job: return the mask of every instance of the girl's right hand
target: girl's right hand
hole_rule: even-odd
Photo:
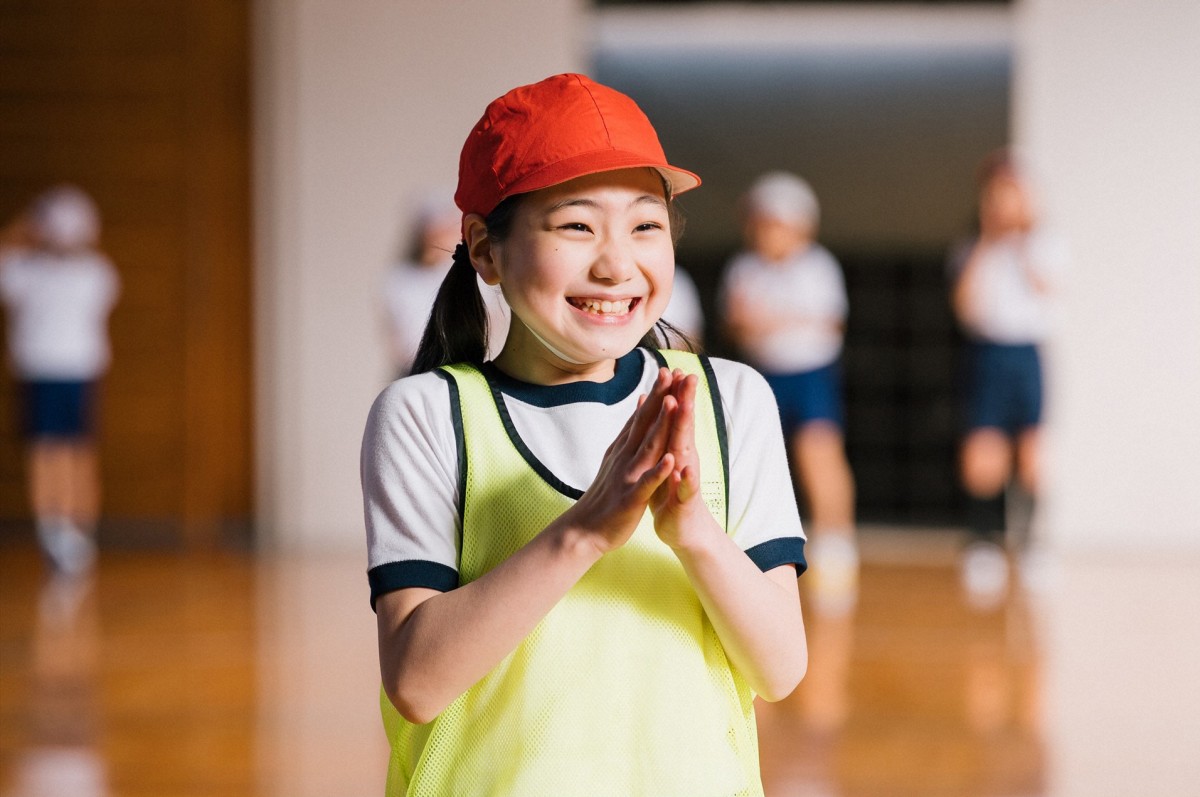
[[[563,516],[564,521],[586,533],[601,554],[618,548],[630,538],[642,518],[655,491],[674,470],[674,457],[667,449],[673,420],[678,408],[677,400],[671,394],[673,377],[670,371],[661,367],[651,392],[639,400],[639,405],[606,451],[595,480],[581,498]]]

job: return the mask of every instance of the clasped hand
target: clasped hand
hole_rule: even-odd
[[[633,533],[647,508],[651,509],[657,534],[665,543],[677,550],[718,528],[700,495],[699,461],[695,445],[695,401],[698,377],[661,368],[650,393],[640,398],[637,408],[607,450],[594,482],[570,511],[574,524],[588,532],[602,553],[622,546]]]

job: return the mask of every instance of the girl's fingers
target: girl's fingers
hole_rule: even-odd
[[[694,408],[698,379],[694,374],[676,381],[673,385],[672,394],[678,406],[668,447],[682,462],[691,462],[694,445]]]
[[[646,470],[639,478],[636,484],[635,491],[640,502],[647,502],[667,479],[672,477],[675,465],[675,460],[672,454],[667,452],[651,467]]]
[[[665,389],[662,385],[662,368],[659,372],[649,394],[643,394],[638,396],[636,408],[627,420],[609,447],[608,452],[618,450],[630,440],[639,440],[645,433],[644,426],[650,422],[646,420],[646,413],[643,408],[651,397],[658,391],[663,388],[658,398],[665,394]],[[654,416],[650,415],[651,422]]]
[[[681,503],[689,500],[699,492],[699,480],[697,469],[693,466],[689,465],[685,467],[673,477],[676,481],[675,486],[675,491],[677,499]]]
[[[668,396],[663,399],[659,413],[643,440],[636,463],[640,467],[649,467],[651,463],[658,461],[661,456],[669,450],[668,445],[674,424],[674,419],[678,409],[678,403],[672,396]]]
[[[638,407],[632,415],[627,439],[634,447],[635,452],[660,413],[662,400],[670,393],[672,383],[671,374],[661,367],[649,394],[639,400]]]
[[[634,426],[638,419],[639,415],[638,411],[644,404],[647,399],[647,395],[643,394],[638,397],[635,412],[630,415],[606,451],[606,455],[618,450],[627,443],[631,437]]]
[[[658,414],[640,442],[631,439],[630,445],[637,447],[629,449],[625,467],[631,479],[637,477],[646,470],[652,468],[666,452],[672,422],[671,418],[677,407],[675,400],[668,396],[663,400]]]

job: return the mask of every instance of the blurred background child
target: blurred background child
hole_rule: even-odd
[[[829,251],[816,242],[820,207],[809,183],[788,172],[771,172],[760,177],[743,197],[745,250],[734,257],[723,276],[721,299],[726,334],[745,358],[765,375],[776,395],[798,483],[810,517],[810,575],[816,609],[840,614],[852,608],[857,598],[858,555],[854,527],[854,481],[845,454],[840,359],[848,305],[841,267]]]
[[[671,297],[662,319],[673,328],[687,337],[698,351],[703,345],[704,341],[704,319],[702,305],[698,288],[690,274],[677,264]]]
[[[0,297],[6,309],[10,366],[23,392],[23,427],[28,443],[29,490],[39,544],[54,568],[69,575],[85,572],[92,566],[96,554],[95,531],[100,509],[100,486],[95,441],[96,405],[99,380],[109,367],[111,355],[106,322],[119,294],[119,281],[112,264],[97,248],[100,230],[99,212],[89,196],[74,186],[59,186],[40,195],[29,209],[10,223],[0,238]]]
[[[1009,567],[1004,545],[1006,526],[1021,530],[1019,536],[1026,539],[1034,496],[1038,491],[1039,433],[1042,415],[1043,385],[1040,347],[1049,333],[1053,284],[1065,261],[1063,243],[1039,228],[1027,174],[1008,150],[990,154],[981,166],[979,176],[978,236],[959,247],[950,257],[953,311],[967,338],[964,393],[965,434],[960,461],[961,480],[968,495],[968,526],[972,537],[961,560],[961,581],[970,599],[982,609],[998,603],[1006,590]],[[1006,518],[1006,489],[1013,482],[1008,502],[1016,511]]]
[[[461,238],[461,213],[453,202],[453,189],[427,195],[419,210],[409,238],[408,247],[386,275],[383,290],[386,336],[393,376],[399,378],[409,374],[438,290],[451,265],[454,248]],[[488,312],[490,352],[498,352],[507,330],[507,310],[500,292],[494,287],[480,282],[479,287]]]

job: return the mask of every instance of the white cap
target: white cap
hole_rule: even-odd
[[[97,242],[100,230],[99,210],[89,196],[77,187],[64,185],[50,189],[39,196],[34,205],[33,220],[37,233],[43,242],[55,248],[66,250],[80,249],[94,246]]]
[[[433,226],[440,227],[452,226],[456,228],[460,226],[462,214],[455,203],[453,187],[443,187],[443,188],[428,190],[418,197],[419,201],[417,213],[417,220],[421,229],[426,229]]]
[[[760,214],[788,222],[806,223],[814,225],[819,221],[819,206],[815,193],[806,181],[791,173],[779,171],[764,174],[755,181],[745,195],[744,199],[746,212]]]

